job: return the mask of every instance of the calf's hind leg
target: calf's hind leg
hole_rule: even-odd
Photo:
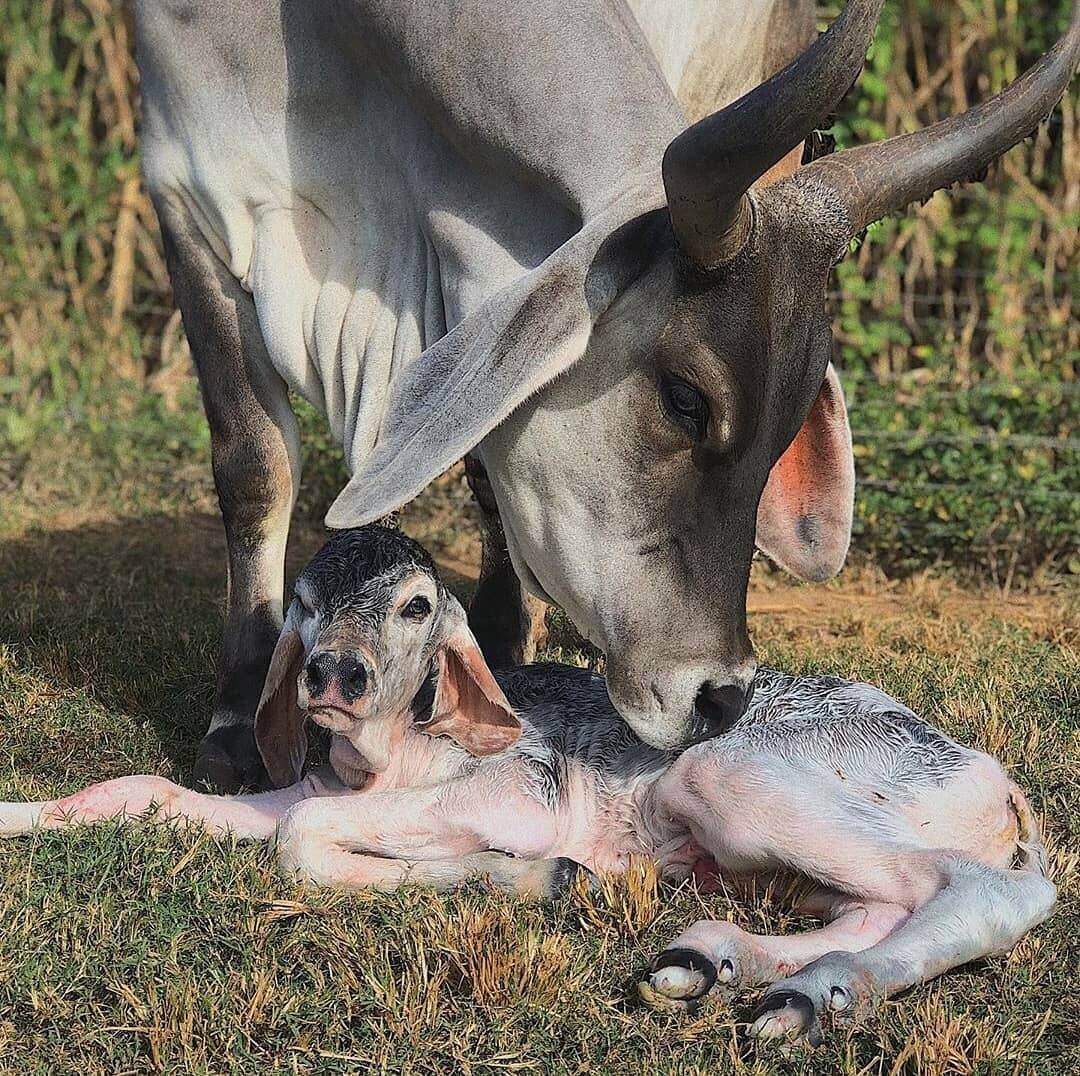
[[[155,198],[170,274],[196,364],[211,436],[212,464],[228,547],[228,603],[213,714],[195,764],[195,778],[226,792],[261,785],[265,775],[254,741],[254,715],[282,621],[285,551],[291,513],[299,480],[299,432],[284,383],[272,367],[259,327],[253,301],[203,241],[184,210],[162,197]]]
[[[789,977],[772,985],[753,1013],[752,1036],[766,1038],[807,1036],[812,1042],[821,1038],[818,1016],[826,1010],[856,1012],[906,988],[978,958],[1006,953],[1030,930],[1051,914],[1057,892],[1034,858],[1022,857],[1021,869],[1007,870],[988,866],[951,853],[910,852],[908,858],[937,873],[937,891],[893,931],[875,945],[856,953],[837,951],[827,953]]]
[[[821,929],[793,935],[755,935],[728,921],[700,920],[678,937],[652,963],[648,979],[638,985],[643,998],[658,1008],[690,1009],[718,983],[727,988],[747,988],[773,983],[832,950],[857,951],[877,943],[909,915],[909,910],[898,905],[861,901],[833,894],[822,914],[829,924]]]
[[[775,979],[786,971],[777,957],[809,963],[771,986],[754,1015],[755,1036],[821,1036],[817,1017],[827,1009],[855,1011],[902,989],[980,956],[1006,951],[1051,911],[1056,893],[1043,874],[1039,839],[1021,843],[1021,870],[1007,870],[983,864],[961,854],[925,847],[903,811],[835,770],[765,754],[726,760],[718,746],[685,753],[664,777],[658,790],[662,809],[687,820],[697,842],[711,853],[720,867],[742,873],[788,871],[816,879],[835,892],[852,894],[851,902],[829,927],[798,939],[756,938],[723,924],[704,922],[683,933],[672,950],[659,957],[642,993],[684,1004],[697,1000],[720,975],[714,959],[731,960],[730,979],[740,978],[739,959],[749,967],[745,978]],[[1004,780],[1000,795],[1010,796]]]

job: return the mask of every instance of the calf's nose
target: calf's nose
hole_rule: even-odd
[[[342,695],[351,702],[365,694],[369,678],[367,669],[363,661],[353,654],[345,654],[340,657],[337,666],[337,675]]]
[[[311,655],[305,667],[306,686],[311,699],[319,699],[334,685],[347,702],[354,701],[366,693],[371,676],[362,658],[353,653],[337,653],[330,651],[320,651]]]
[[[313,698],[317,698],[323,694],[336,672],[337,661],[333,653],[323,651],[312,654],[305,667],[305,679],[309,695]]]

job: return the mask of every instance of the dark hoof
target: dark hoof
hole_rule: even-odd
[[[256,790],[266,786],[266,773],[255,744],[253,729],[243,724],[221,727],[207,734],[200,746],[193,772],[195,783],[221,793],[232,794],[244,789]]]
[[[781,1038],[792,1040],[805,1037],[811,1046],[819,1046],[824,1039],[814,1004],[810,997],[800,992],[791,990],[780,990],[767,994],[751,1013],[751,1036],[762,1039]]]
[[[597,880],[590,870],[580,863],[568,857],[558,857],[553,863],[548,886],[548,899],[556,900],[568,894],[574,887],[580,877],[585,876],[588,881],[588,890],[595,891],[598,887]]]
[[[639,983],[639,993],[646,1002],[657,1008],[672,1008],[689,1012],[694,1011],[717,984],[717,969],[713,962],[701,952],[687,948],[672,948],[661,953],[651,962],[648,979]]]

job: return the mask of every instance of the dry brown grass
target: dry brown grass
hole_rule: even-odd
[[[1009,956],[958,970],[889,1004],[860,1028],[835,1027],[819,1051],[752,1048],[744,1036],[748,1001],[719,996],[691,1018],[643,1010],[633,987],[647,959],[696,917],[721,917],[756,931],[801,930],[811,924],[787,914],[782,894],[709,894],[661,885],[648,863],[548,909],[509,900],[478,883],[449,898],[416,888],[393,896],[333,894],[284,883],[266,851],[159,826],[55,835],[0,845],[0,1072],[455,1072],[902,1073],[1071,1072],[1076,1058],[1080,814],[1080,695],[1074,595],[1053,586],[1003,597],[992,588],[969,591],[931,575],[895,584],[859,570],[826,587],[800,587],[761,569],[751,591],[752,629],[763,659],[793,670],[830,672],[876,681],[969,743],[991,750],[1010,766],[1044,821],[1062,901],[1058,914]],[[184,778],[210,703],[225,555],[219,522],[188,488],[179,500],[151,474],[132,478],[119,517],[95,496],[37,509],[0,495],[0,579],[6,598],[0,621],[0,796],[41,798],[105,777],[142,770]],[[405,524],[453,567],[456,587],[466,591],[477,561],[476,537],[453,474],[408,510]],[[295,572],[321,539],[319,529],[299,522],[289,560]],[[557,625],[562,658],[585,661],[566,625]]]

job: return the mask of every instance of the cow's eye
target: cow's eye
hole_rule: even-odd
[[[404,618],[420,622],[427,618],[431,611],[431,603],[426,597],[419,595],[410,600],[401,610],[401,614]]]
[[[708,404],[703,394],[695,387],[682,379],[668,375],[661,380],[660,395],[663,408],[669,419],[682,429],[694,441],[704,440],[708,428],[709,412]]]

